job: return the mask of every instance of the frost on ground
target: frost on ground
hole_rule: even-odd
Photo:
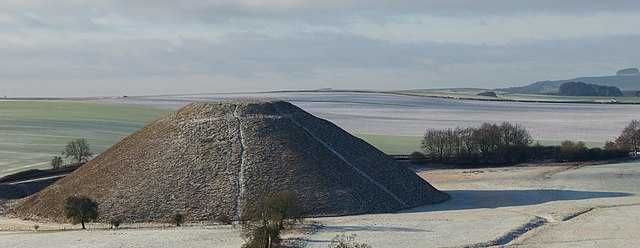
[[[640,242],[637,233],[640,228],[640,198],[636,194],[640,193],[640,163],[625,163],[566,168],[554,166],[445,170],[425,170],[418,173],[438,187],[450,193],[453,199],[442,204],[423,206],[398,213],[309,219],[317,222],[321,229],[289,236],[290,240],[299,241],[307,247],[326,247],[335,235],[343,233],[356,234],[359,241],[364,241],[375,247],[475,247],[493,244],[522,247],[630,247]],[[192,226],[183,228],[158,228],[52,232],[48,231],[0,231],[0,244],[10,247],[222,247],[239,247],[242,242],[239,231],[227,226],[210,227],[206,226]],[[7,218],[0,220],[0,228],[7,230],[5,226],[17,226],[19,222],[27,230],[33,223]]]

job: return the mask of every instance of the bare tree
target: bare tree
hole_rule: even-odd
[[[517,146],[530,145],[533,141],[532,137],[527,129],[518,124],[514,124],[509,122],[503,122],[500,126],[500,131],[502,138],[502,142],[501,140],[503,146]]]
[[[444,159],[446,151],[446,145],[448,141],[445,136],[443,130],[428,129],[426,131],[421,144],[422,149],[430,158],[435,159],[441,161]]]
[[[82,229],[86,229],[84,224],[89,221],[93,221],[97,219],[98,215],[98,208],[97,203],[93,200],[87,197],[83,196],[71,196],[65,199],[64,209],[66,217],[70,219],[73,224],[82,224]]]
[[[53,169],[57,169],[61,168],[63,164],[63,160],[62,158],[58,156],[54,156],[51,161],[51,166]]]
[[[273,220],[278,220],[278,225],[284,228],[286,220],[296,220],[301,216],[302,212],[297,201],[297,199],[294,193],[290,191],[281,191],[277,192],[270,197],[266,199],[265,205],[266,209]]]
[[[489,123],[483,123],[480,127],[473,132],[472,137],[472,142],[477,145],[478,150],[481,156],[485,159],[489,159],[496,154],[501,145],[502,136],[500,132],[500,128],[498,125]]]
[[[245,214],[244,218],[248,220],[244,222],[242,227],[243,235],[248,241],[241,247],[248,248],[260,248],[277,247],[281,240],[280,235],[281,231],[286,228],[285,223],[287,221],[300,219],[301,211],[294,193],[287,191],[281,191],[273,194],[263,200],[255,211],[251,211]]]
[[[617,138],[615,142],[619,148],[621,148],[636,152],[640,152],[640,120],[632,120],[624,129],[621,135]]]
[[[89,158],[93,155],[87,142],[86,139],[74,139],[67,144],[62,154],[68,158],[72,158],[75,162],[80,163],[87,162]]]

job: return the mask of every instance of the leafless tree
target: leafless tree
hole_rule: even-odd
[[[68,158],[72,158],[75,162],[80,163],[87,162],[89,158],[93,155],[90,148],[88,143],[87,143],[86,139],[76,139],[69,142],[66,146],[62,153],[62,154]]]
[[[617,138],[615,142],[618,147],[627,150],[636,152],[640,151],[640,120],[632,120],[624,129],[621,135]]]

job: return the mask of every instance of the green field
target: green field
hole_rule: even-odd
[[[123,138],[142,127],[147,123],[160,117],[170,111],[162,109],[133,105],[97,103],[74,101],[0,101],[0,176],[27,169],[48,167],[52,156],[59,155],[66,143],[75,138],[86,138],[94,151],[98,153],[103,151]],[[368,134],[354,134],[386,153],[396,155],[407,154],[419,150],[421,137],[417,136],[407,136]],[[542,140],[541,143],[546,145],[559,144],[560,140]],[[604,145],[599,143],[587,143],[592,147]]]
[[[146,123],[157,118],[167,111],[155,108],[143,107],[131,105],[101,104],[97,103],[62,101],[0,101],[0,176],[26,169],[47,167],[52,156],[59,155],[66,143],[70,140],[76,138],[86,138],[95,152],[101,152],[127,135],[142,127]]]
[[[94,152],[100,153],[123,138],[169,111],[162,109],[122,104],[111,104],[71,101],[0,101],[0,176],[28,169],[48,167],[52,156],[59,155],[66,143],[75,138],[86,138]],[[372,144],[388,154],[406,154],[417,149],[420,137],[401,136],[355,134],[359,137]]]
[[[353,134],[362,139],[375,146],[386,153],[392,155],[404,155],[412,153],[410,152],[418,151],[420,148],[421,137],[415,136],[404,136],[384,135],[362,134]]]

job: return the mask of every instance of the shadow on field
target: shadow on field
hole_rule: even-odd
[[[440,204],[428,205],[402,211],[406,213],[415,212],[435,211],[456,210],[491,208],[534,205],[555,201],[578,200],[601,198],[624,197],[631,196],[634,194],[619,192],[604,192],[582,191],[567,190],[547,189],[539,190],[457,190],[445,191],[451,196],[450,200]]]
[[[17,199],[29,196],[38,192],[51,184],[60,178],[52,178],[48,179],[12,184],[0,184],[0,199],[6,199],[4,200],[13,199]]]

